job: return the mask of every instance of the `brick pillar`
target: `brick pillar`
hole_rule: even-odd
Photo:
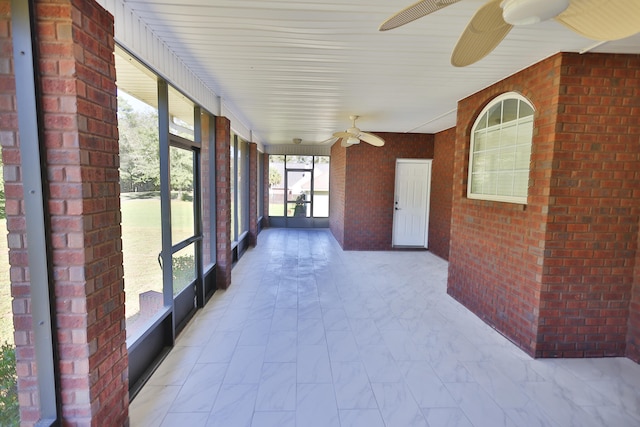
[[[209,131],[210,121],[214,119],[208,114],[201,114],[201,121],[202,134],[201,157],[202,211],[203,251],[203,261],[205,268],[216,261],[212,258],[212,246],[214,239],[213,232],[214,226],[211,222],[211,215],[212,207],[210,202],[212,193],[215,188],[215,170],[211,170],[210,163],[210,159],[211,151],[215,150],[211,145],[212,136]]]
[[[249,244],[256,247],[258,235],[257,195],[257,191],[259,183],[258,180],[258,159],[257,144],[253,143],[249,143]]]
[[[628,338],[629,310],[633,288],[640,210],[640,89],[637,76],[640,71],[640,55],[586,54],[563,53],[561,57],[557,120],[549,195],[548,217],[541,300],[539,338],[537,355],[544,357],[584,357],[625,356]]]
[[[98,426],[109,420],[110,425],[126,425],[129,401],[120,220],[118,153],[113,28],[113,17],[94,2],[81,0],[63,0],[55,2],[36,1],[38,57],[45,152],[45,166],[48,178],[49,243],[52,253],[55,320],[62,416],[64,426]],[[2,140],[7,182],[7,209],[14,316],[22,426],[33,426],[40,417],[36,376],[28,268],[21,175],[31,171],[21,170],[15,114],[9,114],[8,127],[3,126]],[[1,11],[9,10],[9,2],[3,0],[0,4]],[[0,25],[1,38],[6,36],[6,26]]]
[[[632,294],[629,311],[629,316],[626,349],[626,356],[638,363],[640,363],[640,251],[637,246],[640,246],[640,237],[638,235],[636,245],[635,270],[633,279]],[[640,193],[636,197],[640,198]]]
[[[230,207],[231,203],[230,184],[230,121],[224,117],[216,117],[216,159],[215,163],[216,173],[216,208],[217,212],[216,221],[217,274],[216,281],[218,289],[227,289],[231,282],[232,255],[230,238],[231,232],[231,216]]]

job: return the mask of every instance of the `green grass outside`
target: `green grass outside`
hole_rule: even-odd
[[[138,295],[143,292],[151,290],[162,292],[162,272],[157,258],[161,251],[161,234],[160,201],[159,197],[139,197],[137,193],[124,193],[121,199],[122,221],[122,232],[126,299],[126,316],[129,318],[139,311]],[[171,202],[173,235],[183,237],[193,235],[193,202],[174,199]]]
[[[269,216],[284,216],[284,207],[283,203],[270,203],[269,206]]]
[[[130,317],[139,311],[138,295],[145,291],[154,290],[162,293],[162,273],[158,260],[158,256],[161,251],[161,230],[160,201],[158,197],[148,198],[132,198],[124,193],[121,199],[123,255],[125,282],[126,318]]]
[[[160,200],[156,193],[123,193],[121,202],[122,216],[122,231],[126,302],[126,314],[128,318],[139,311],[138,294],[148,290],[162,291],[162,273],[157,258],[161,250],[160,207]],[[10,288],[6,225],[5,219],[0,219],[0,343],[7,341],[13,344],[13,331]],[[192,202],[173,199],[172,204],[172,215],[174,224],[180,225],[174,234],[184,235],[189,233],[188,227],[192,227]]]

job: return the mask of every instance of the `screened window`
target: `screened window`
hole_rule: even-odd
[[[193,141],[195,136],[194,131],[194,103],[180,93],[178,90],[171,86],[169,86],[169,130],[171,134],[179,136],[188,140]]]
[[[157,77],[141,64],[118,49],[115,58],[118,75],[118,119],[120,163],[122,245],[125,291],[125,310],[128,341],[132,342],[153,324],[155,317],[164,307],[162,271],[158,264],[158,254],[162,253],[158,109]]]
[[[256,192],[257,202],[256,204],[257,208],[257,218],[260,219],[263,215],[264,209],[263,211],[264,189],[263,191],[264,181],[263,171],[264,167],[263,164],[264,158],[264,154],[258,151],[257,156],[257,173],[258,183],[257,187],[258,191]]]
[[[523,96],[512,92],[497,97],[482,111],[472,129],[471,140],[468,194],[468,198],[527,204],[528,183],[533,127],[534,108]]]
[[[238,194],[236,212],[237,210],[238,237],[249,230],[248,204],[249,200],[249,178],[248,174],[249,170],[248,166],[249,162],[249,151],[248,142],[238,137],[237,152],[237,182],[236,186]]]
[[[236,221],[236,197],[237,199],[236,190],[236,169],[237,171],[236,162],[236,138],[235,134],[231,131],[230,146],[230,183],[229,181],[231,198],[230,201],[231,202],[230,209],[231,224],[230,233],[230,239],[232,242],[237,240]]]
[[[269,217],[282,217],[327,218],[329,214],[329,178],[330,156],[269,155]]]

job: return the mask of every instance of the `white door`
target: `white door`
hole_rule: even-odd
[[[393,246],[428,247],[428,224],[431,170],[431,160],[417,159],[397,159],[396,166],[393,230]]]

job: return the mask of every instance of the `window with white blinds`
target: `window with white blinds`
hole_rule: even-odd
[[[534,108],[524,97],[513,92],[498,96],[481,112],[472,129],[467,197],[471,198],[523,204],[527,202],[529,172],[533,127]]]

